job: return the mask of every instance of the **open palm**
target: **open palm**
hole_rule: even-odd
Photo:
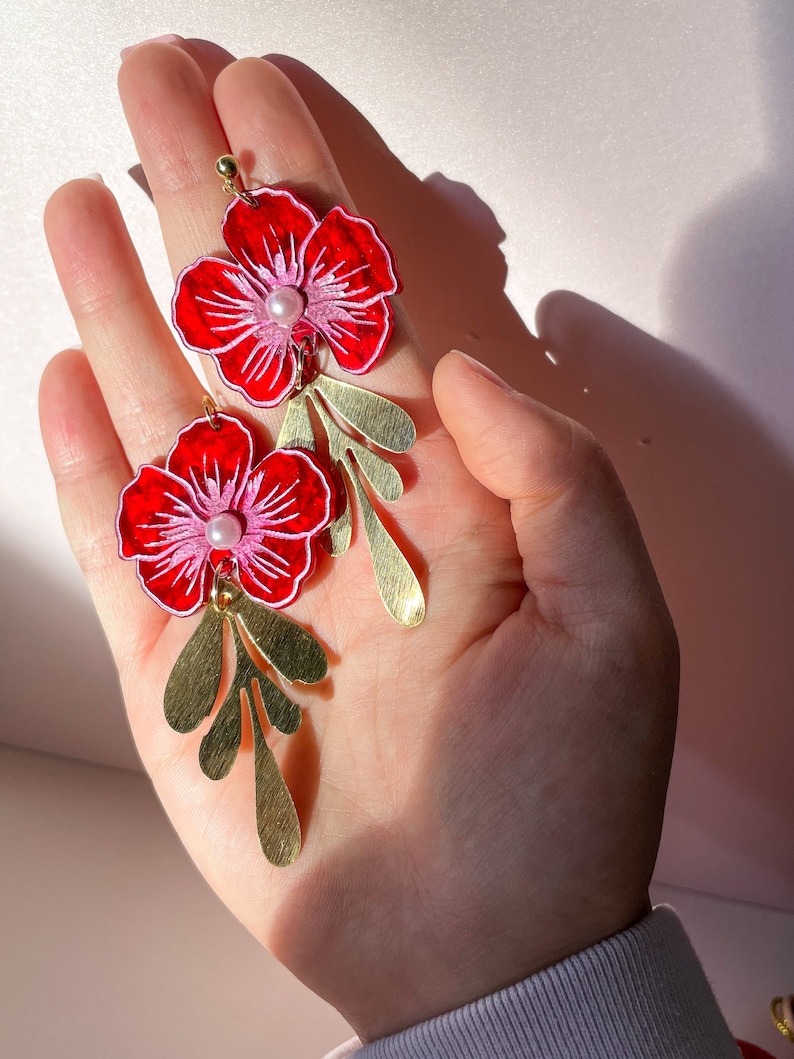
[[[210,884],[248,928],[305,982],[341,1010],[364,1036],[378,1036],[508,984],[630,924],[643,913],[659,834],[674,729],[677,662],[674,634],[629,507],[607,460],[582,428],[512,391],[468,359],[453,353],[431,374],[402,314],[384,361],[357,382],[401,404],[417,422],[418,443],[399,462],[407,490],[389,515],[425,590],[428,616],[418,628],[400,628],[382,607],[360,526],[346,555],[323,561],[290,614],[317,634],[330,656],[327,680],[295,691],[305,717],[296,736],[266,735],[296,800],[305,849],[291,868],[274,868],[263,859],[254,822],[251,732],[232,773],[220,783],[205,778],[196,757],[201,734],[175,734],[163,718],[163,693],[169,673],[199,618],[171,618],[142,593],[131,564],[119,561],[113,526],[119,493],[141,463],[163,458],[180,428],[201,413],[202,388],[157,309],[113,198],[97,181],[79,180],[59,190],[46,208],[50,249],[85,348],[55,357],[41,385],[42,427],[71,544],[88,581],[117,664],[140,756],[179,835]],[[228,65],[212,86],[192,57],[177,46],[149,43],[128,55],[119,77],[122,100],[156,204],[174,274],[201,255],[224,253],[219,228],[226,202],[213,163],[229,150],[241,157],[250,184],[289,186],[321,214],[340,201],[352,208],[324,142],[295,88],[275,66],[254,58]],[[209,387],[220,403],[275,437],[283,413],[256,410],[210,375]]]

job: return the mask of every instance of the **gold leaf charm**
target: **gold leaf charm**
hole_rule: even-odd
[[[265,740],[255,703],[251,695],[244,692],[249,707],[253,732],[254,748],[257,829],[261,848],[268,861],[278,867],[286,867],[297,858],[301,847],[301,833],[299,821],[293,800],[273,755]]]
[[[240,696],[244,682],[238,682],[236,672],[234,681],[209,730],[202,740],[199,751],[199,761],[201,769],[208,778],[217,781],[226,777],[235,763],[241,740],[242,733]]]
[[[407,561],[381,522],[352,466],[349,456],[344,458],[344,465],[348,478],[356,493],[372,558],[378,590],[385,607],[399,624],[410,627],[420,624],[425,616],[425,602],[419,583]]]
[[[277,448],[289,448],[296,447],[314,451],[315,447],[314,433],[307,407],[305,392],[301,392],[288,402],[286,414],[279,435],[276,445]]]
[[[184,734],[194,730],[210,713],[217,697],[221,674],[223,654],[222,628],[224,619],[223,614],[214,604],[209,604],[206,609],[199,625],[180,654],[167,682],[164,698],[164,711],[167,722],[175,731]]]
[[[396,502],[403,494],[403,482],[397,469],[381,455],[341,429],[329,409],[371,443],[390,453],[406,452],[416,440],[415,426],[410,416],[396,404],[379,395],[319,374],[289,402],[285,419],[277,442],[278,446],[300,445],[315,450],[316,444],[309,406],[313,408],[326,434],[329,455],[345,485],[344,507],[341,514],[326,530],[322,541],[333,557],[342,556],[349,546],[352,533],[351,495],[357,499],[372,560],[378,591],[387,610],[399,624],[411,627],[419,624],[425,616],[425,604],[421,587],[408,562],[376,513],[362,482],[362,477],[378,497],[388,503]]]
[[[307,684],[314,684],[323,679],[327,672],[327,658],[321,645],[311,634],[278,612],[256,604],[248,597],[241,594],[236,604],[236,613],[247,635],[256,648],[277,672],[289,683],[296,681]]]
[[[381,448],[394,453],[407,452],[416,441],[416,430],[412,419],[400,406],[375,393],[320,375],[310,386],[319,392],[344,420],[365,437]]]
[[[344,554],[350,546],[352,535],[352,514],[348,490],[344,487],[344,507],[342,513],[324,532],[320,539],[323,545],[331,556],[335,558]]]
[[[327,658],[321,645],[309,632],[276,611],[254,602],[236,587],[216,574],[213,594],[200,623],[177,660],[168,681],[164,701],[166,719],[173,729],[182,733],[193,731],[211,712],[218,696],[223,662],[223,630],[226,623],[234,645],[235,663],[230,687],[199,747],[199,763],[205,775],[216,782],[228,776],[237,759],[242,737],[242,709],[249,710],[253,730],[257,829],[261,848],[269,861],[278,866],[286,866],[296,859],[301,847],[300,825],[292,797],[265,738],[257,707],[259,701],[270,725],[286,735],[295,733],[301,724],[301,711],[267,673],[268,666],[287,682],[317,683],[327,674]],[[245,636],[260,659],[254,659],[241,634]]]

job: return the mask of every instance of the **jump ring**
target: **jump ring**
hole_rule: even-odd
[[[221,423],[218,416],[220,410],[219,406],[212,397],[205,394],[202,398],[202,405],[204,413],[211,428],[215,431],[221,430]]]

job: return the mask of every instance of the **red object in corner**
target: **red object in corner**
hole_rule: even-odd
[[[736,1042],[744,1059],[776,1059],[769,1052],[756,1045],[738,1039]]]

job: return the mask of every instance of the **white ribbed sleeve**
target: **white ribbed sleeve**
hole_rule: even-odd
[[[350,1042],[330,1054],[327,1059],[474,1059],[739,1059],[739,1051],[722,1016],[701,965],[676,914],[669,907],[659,906],[638,924],[523,981],[466,1006],[362,1047],[359,1042]]]

